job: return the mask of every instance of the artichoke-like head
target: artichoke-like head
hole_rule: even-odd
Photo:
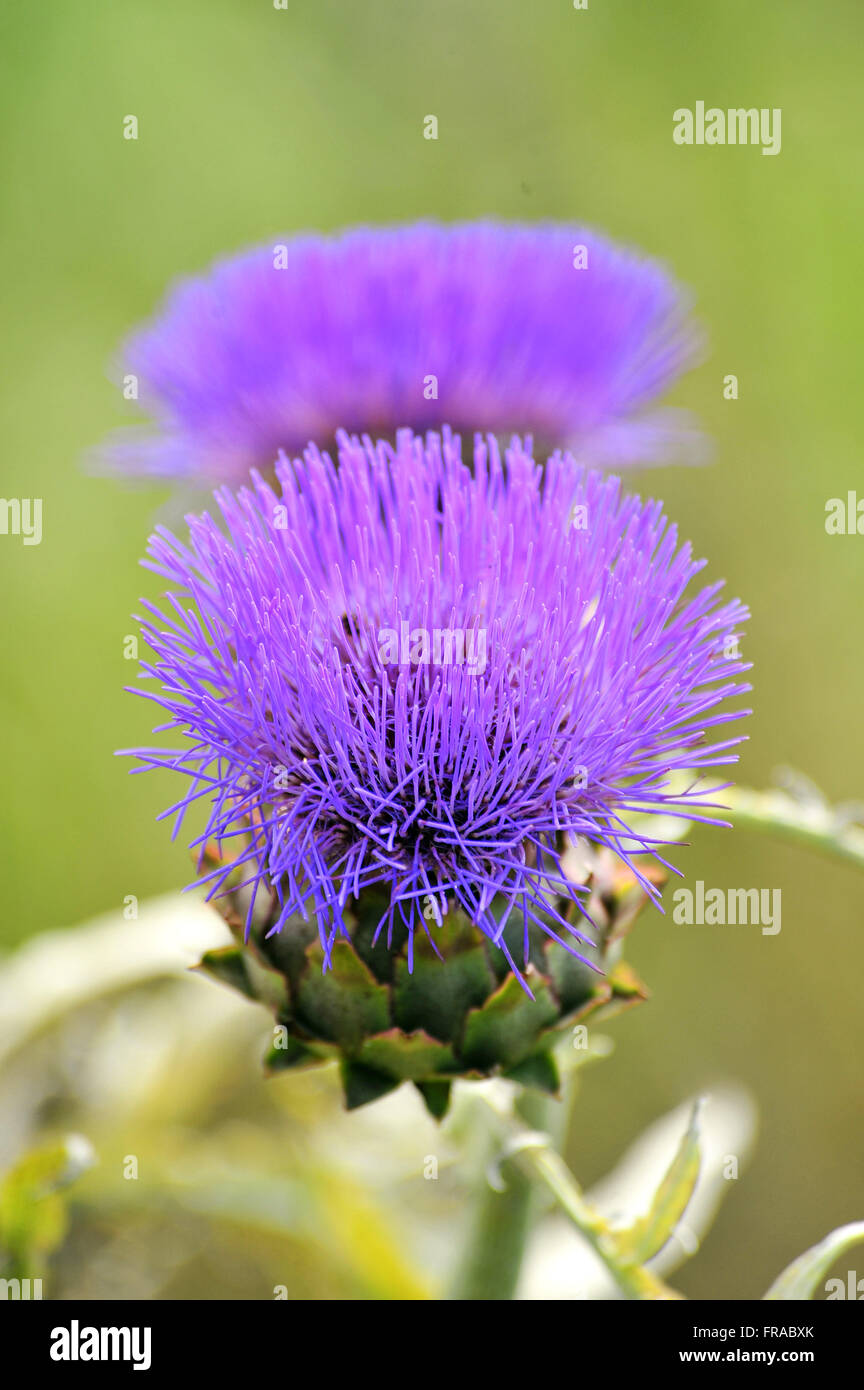
[[[207,826],[191,843],[232,852],[207,866],[208,896],[226,906],[239,943],[217,966],[274,1006],[278,1023],[272,1061],[282,1066],[339,1058],[349,1104],[357,1104],[410,1079],[440,1111],[452,1077],[504,1074],[556,1088],[552,1042],[590,1012],[640,995],[618,958],[622,933],[646,895],[657,900],[665,849],[680,842],[681,820],[704,818],[715,770],[735,761],[737,697],[747,689],[736,640],[747,609],[717,584],[691,588],[702,566],[661,511],[565,453],[537,462],[525,441],[475,437],[470,464],[451,431],[419,437],[404,429],[395,445],[340,435],[338,462],[312,445],[301,460],[279,459],[273,482],[253,473],[247,488],[216,493],[219,515],[190,516],[188,541],[158,528],[146,563],[171,585],[163,608],[148,603],[141,628],[154,657],[142,664],[165,731],[181,736],[181,747],[138,749],[139,762],[188,779],[168,815],[208,802]],[[565,861],[588,845],[588,872]]]
[[[606,850],[591,854],[584,884],[591,893],[584,906],[595,926],[597,944],[583,951],[584,962],[535,923],[528,926],[527,966],[517,976],[507,965],[507,957],[455,904],[428,935],[417,934],[409,967],[407,931],[394,931],[389,944],[378,928],[385,905],[381,894],[367,888],[344,918],[345,933],[335,938],[327,964],[316,923],[297,917],[269,936],[278,908],[255,909],[247,932],[248,889],[231,887],[219,902],[236,944],[206,954],[201,969],[272,1009],[276,1022],[265,1066],[273,1072],[337,1061],[347,1108],[354,1108],[383,1096],[405,1082],[413,1082],[436,1119],[446,1112],[453,1080],[504,1076],[555,1095],[560,1083],[555,1048],[588,1046],[586,1021],[603,1019],[647,997],[644,986],[622,958],[623,937],[650,896],[629,870]],[[512,957],[525,960],[525,925],[520,912],[513,911],[502,932]],[[211,867],[224,863],[214,846],[207,849]],[[659,887],[661,872],[651,866],[651,881]],[[553,906],[559,911],[574,910],[562,900]]]

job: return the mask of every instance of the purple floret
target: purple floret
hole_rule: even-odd
[[[313,440],[326,447],[340,429],[389,439],[402,427],[532,435],[544,449],[567,447],[592,467],[685,460],[698,444],[680,411],[645,411],[695,359],[697,340],[681,291],[661,266],[617,247],[588,230],[569,226],[479,223],[354,230],[329,238],[308,236],[272,243],[218,262],[205,275],[179,282],[155,319],[131,337],[117,365],[118,377],[137,376],[140,406],[157,426],[122,429],[106,449],[111,464],[130,473],[163,475],[175,480],[240,485],[253,466],[268,472],[281,448],[293,456]]]
[[[195,844],[215,839],[241,855],[249,883],[275,895],[278,932],[295,913],[315,913],[326,953],[341,928],[343,910],[370,884],[386,894],[382,931],[397,923],[431,933],[454,902],[501,948],[502,903],[561,938],[577,954],[590,933],[565,921],[554,904],[585,891],[566,877],[560,857],[575,836],[609,847],[632,866],[631,812],[693,814],[706,801],[696,786],[702,772],[736,760],[725,724],[742,712],[728,702],[745,690],[735,639],[747,611],[738,600],[720,601],[720,583],[684,594],[701,567],[655,503],[622,493],[619,481],[585,469],[568,454],[555,453],[542,469],[516,438],[503,456],[494,438],[475,442],[473,468],[461,460],[459,437],[402,433],[395,446],[340,436],[338,464],[312,446],[301,460],[277,463],[278,489],[256,474],[249,488],[216,492],[221,519],[190,515],[188,543],[161,526],[151,540],[146,564],[171,583],[164,611],[150,604],[141,627],[156,658],[143,669],[161,682],[161,693],[141,691],[162,706],[185,741],[181,751],[137,750],[143,765],[178,769],[193,780],[187,794],[164,815],[179,815],[199,797],[209,800],[208,827]],[[211,876],[211,893],[221,889],[231,865]]]

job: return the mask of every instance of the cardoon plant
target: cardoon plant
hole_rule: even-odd
[[[338,465],[312,445],[301,460],[277,462],[277,486],[255,472],[248,487],[215,493],[220,516],[190,516],[188,540],[158,527],[145,562],[171,585],[163,611],[147,603],[142,629],[155,657],[143,667],[162,687],[150,692],[182,739],[180,748],[138,750],[141,765],[183,772],[191,783],[168,813],[180,821],[193,802],[207,803],[206,826],[193,840],[208,890],[237,931],[238,947],[209,958],[209,968],[272,1005],[278,1019],[272,1065],[299,1065],[338,1057],[349,1106],[363,1103],[410,1079],[440,1114],[453,1077],[504,1074],[554,1090],[558,1082],[551,1048],[561,1032],[590,1011],[639,999],[642,986],[619,961],[622,934],[645,899],[657,900],[665,861],[663,835],[645,827],[669,814],[699,818],[702,775],[735,760],[731,700],[747,688],[735,640],[747,612],[738,600],[722,601],[720,584],[692,587],[701,568],[655,501],[647,503],[558,451],[542,467],[517,438],[503,454],[494,438],[477,438],[470,467],[455,434],[419,436],[403,430],[393,445],[339,435]]]
[[[203,276],[181,281],[153,322],[136,332],[124,348],[117,372],[158,428],[122,430],[108,450],[113,465],[130,472],[203,483],[244,483],[252,466],[269,472],[280,448],[293,455],[313,440],[327,447],[340,428],[392,439],[399,427],[528,434],[549,447],[567,447],[592,464],[621,466],[686,457],[696,440],[677,413],[649,408],[695,357],[697,341],[684,296],[664,269],[580,227],[479,223],[351,230],[333,238],[306,236],[272,243],[218,262]]]
[[[332,239],[305,237],[247,252],[178,287],[159,316],[129,341],[120,364],[125,385],[156,422],[153,434],[124,431],[108,451],[115,467],[183,482],[218,484],[216,514],[190,515],[187,539],[157,527],[145,563],[170,584],[163,607],[145,604],[151,690],[181,746],[137,750],[140,767],[180,772],[189,783],[165,816],[205,811],[191,838],[201,880],[233,931],[236,944],[207,953],[202,968],[271,1008],[277,1022],[267,1063],[275,1070],[337,1061],[349,1109],[413,1081],[434,1117],[447,1111],[453,1079],[503,1077],[514,1083],[464,1089],[470,1122],[453,1128],[484,1143],[474,1215],[450,1296],[495,1299],[515,1296],[535,1185],[542,1185],[602,1262],[621,1297],[677,1298],[658,1276],[654,1258],[670,1246],[698,1183],[704,1150],[698,1104],[658,1188],[642,1213],[604,1215],[587,1200],[555,1147],[550,1104],[538,1093],[559,1091],[562,1034],[646,995],[621,955],[624,937],[643,905],[660,906],[668,852],[689,821],[717,819],[718,770],[734,761],[744,671],[737,643],[746,608],[695,582],[701,568],[655,502],[644,502],[596,469],[682,457],[693,440],[673,416],[649,409],[694,356],[695,338],[681,294],[663,270],[579,229],[480,225],[354,231]],[[736,819],[864,863],[860,833],[824,802],[738,792],[730,793]],[[767,1300],[810,1298],[834,1258],[864,1236],[864,1223],[850,1223],[807,1252],[768,1289]],[[463,460],[460,433],[474,438],[473,458]]]

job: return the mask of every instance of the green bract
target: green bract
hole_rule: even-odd
[[[591,858],[588,910],[598,930],[599,945],[586,952],[598,968],[592,970],[538,930],[532,928],[525,980],[534,997],[530,999],[498,949],[459,911],[451,910],[440,927],[429,925],[439,956],[423,933],[416,936],[413,969],[409,971],[404,938],[396,928],[390,948],[383,931],[375,945],[372,938],[387,901],[373,890],[364,892],[345,923],[350,937],[336,940],[327,972],[315,922],[294,919],[277,935],[267,937],[271,913],[257,911],[247,941],[243,939],[247,906],[242,889],[230,891],[218,903],[237,940],[235,945],[206,953],[200,965],[204,971],[273,1009],[277,1022],[265,1065],[272,1072],[337,1060],[348,1109],[379,1098],[405,1081],[414,1082],[433,1116],[445,1114],[453,1079],[504,1076],[555,1094],[560,1086],[554,1050],[579,1023],[608,1016],[646,997],[645,987],[621,958],[622,939],[647,899],[645,891],[610,854],[603,852]],[[520,913],[514,912],[504,931],[515,959],[522,960],[524,926]],[[572,1033],[572,1046],[585,1046],[585,1035]],[[561,899],[559,909],[575,910]]]

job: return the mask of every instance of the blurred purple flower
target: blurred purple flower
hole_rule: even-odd
[[[182,750],[138,749],[143,765],[180,770],[192,779],[191,789],[164,815],[182,814],[198,798],[210,798],[209,823],[195,845],[247,836],[239,855],[251,882],[276,896],[279,931],[291,914],[313,910],[328,954],[349,901],[373,883],[385,896],[382,930],[397,924],[431,933],[453,901],[501,948],[502,903],[563,938],[576,955],[590,928],[566,921],[554,904],[562,896],[578,904],[581,889],[565,877],[560,857],[574,836],[611,847],[656,898],[657,892],[633,864],[629,811],[695,813],[699,771],[735,761],[736,736],[709,741],[705,733],[739,715],[726,702],[746,689],[734,637],[747,612],[738,600],[720,603],[718,583],[684,596],[700,568],[656,503],[622,494],[619,484],[556,452],[542,469],[515,438],[503,457],[494,439],[475,444],[473,467],[461,461],[459,437],[402,433],[395,448],[340,436],[338,466],[312,446],[301,461],[278,463],[279,492],[255,473],[250,488],[216,493],[223,520],[191,515],[189,544],[158,527],[145,563],[175,586],[164,612],[149,604],[142,628],[156,659],[143,669],[162,683],[161,693],[139,691],[160,704],[188,742]],[[435,650],[434,632],[462,635],[459,643]],[[209,876],[215,894],[233,869],[230,863]],[[689,774],[674,787],[669,774]]]
[[[663,269],[581,228],[480,223],[350,231],[331,238],[307,236],[255,249],[219,262],[206,275],[179,283],[156,318],[128,341],[117,372],[138,378],[139,404],[156,419],[156,433],[134,427],[115,434],[106,451],[114,468],[196,482],[241,484],[252,467],[270,470],[280,449],[296,454],[312,439],[325,446],[339,430],[392,438],[399,427],[531,434],[545,447],[568,447],[593,466],[672,461],[694,449],[699,439],[679,411],[643,412],[695,358],[696,338],[681,292]]]

